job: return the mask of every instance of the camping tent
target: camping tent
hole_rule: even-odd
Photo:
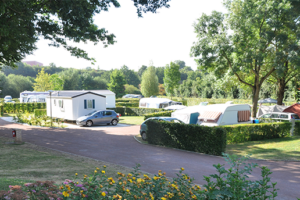
[[[199,115],[201,111],[205,106],[201,106],[197,105],[198,106],[190,106],[183,109],[177,110],[171,114],[171,116],[181,120],[182,121],[187,124],[197,124],[198,118]]]
[[[258,103],[277,103],[277,100],[270,98],[265,98],[267,99],[259,100]]]
[[[276,105],[272,106],[260,106],[258,111],[257,113],[257,117],[258,117],[264,114],[272,112],[284,112],[285,109],[289,107],[286,106]]]
[[[282,111],[284,112],[289,112],[294,113],[298,115],[300,118],[300,103],[296,103],[292,105],[293,106],[287,107],[287,108]]]

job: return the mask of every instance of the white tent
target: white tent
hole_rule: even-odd
[[[163,109],[168,110],[178,110],[186,108],[186,106],[180,105],[174,105],[166,107]]]
[[[197,105],[198,106],[190,106],[183,109],[177,110],[171,114],[171,116],[181,120],[182,121],[187,124],[196,124],[198,120],[198,116],[205,106],[201,106]]]
[[[264,114],[274,112],[283,112],[283,109],[284,111],[287,107],[288,109],[288,106],[275,105],[273,106],[260,106],[257,113],[257,117],[259,117]]]
[[[265,98],[267,99],[259,100],[258,103],[277,103],[277,100],[270,98]]]

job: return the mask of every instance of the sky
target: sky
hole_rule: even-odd
[[[143,14],[143,18],[138,17],[132,0],[119,0],[121,7],[119,8],[110,7],[109,12],[102,12],[94,16],[94,22],[100,28],[105,28],[109,33],[113,33],[116,37],[117,43],[104,48],[102,42],[95,45],[89,42],[85,43],[69,43],[87,51],[90,57],[96,58],[96,62],[93,66],[91,62],[84,59],[71,56],[69,52],[63,48],[49,47],[48,45],[49,41],[41,39],[37,42],[37,48],[32,55],[28,55],[23,61],[37,61],[43,63],[44,66],[49,66],[50,63],[54,63],[58,67],[83,69],[87,67],[91,67],[97,69],[98,67],[103,70],[119,69],[124,65],[136,71],[143,65],[149,66],[150,63],[157,67],[165,66],[171,62],[177,60],[181,60],[194,69],[198,68],[194,58],[190,57],[190,50],[193,44],[196,40],[196,35],[194,32],[193,24],[201,17],[202,13],[210,14],[214,10],[224,12],[226,11],[221,0],[171,0],[170,4],[170,8],[160,8],[156,14],[150,13]]]

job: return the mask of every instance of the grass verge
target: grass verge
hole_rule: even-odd
[[[33,182],[39,180],[41,181],[50,180],[54,181],[58,184],[62,183],[65,179],[73,179],[76,172],[81,180],[85,174],[93,174],[94,169],[97,167],[102,168],[103,164],[107,166],[106,171],[106,176],[116,178],[117,172],[128,173],[133,171],[132,169],[117,165],[87,158],[56,151],[35,145],[26,143],[21,145],[6,144],[13,140],[4,137],[0,137],[0,190],[8,190],[8,185],[23,184],[26,182]]]
[[[232,154],[243,155],[252,154],[252,158],[260,159],[281,160],[291,160],[300,161],[300,136],[292,136],[294,137],[289,137],[259,141],[253,141],[244,143],[236,144],[228,144],[226,149],[226,153]]]
[[[144,116],[121,116],[120,119],[119,123],[125,124],[140,125],[145,121],[144,118]]]

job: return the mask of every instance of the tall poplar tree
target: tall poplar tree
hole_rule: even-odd
[[[180,79],[180,73],[179,68],[180,70],[180,65],[172,62],[171,61],[170,65],[166,65],[166,66],[164,70],[164,84],[165,90],[168,96],[171,96],[171,99],[174,94],[174,89],[178,87]]]
[[[159,87],[158,89],[159,84],[158,82],[158,78],[156,74],[156,71],[154,66],[149,66],[146,71],[143,73],[142,77],[141,86],[141,90],[142,94],[146,97],[149,97],[153,95],[157,95],[159,92]]]
[[[43,67],[42,69],[38,74],[35,80],[36,83],[34,83],[34,91],[46,91],[51,90],[51,85],[50,76],[47,72],[46,74]]]

